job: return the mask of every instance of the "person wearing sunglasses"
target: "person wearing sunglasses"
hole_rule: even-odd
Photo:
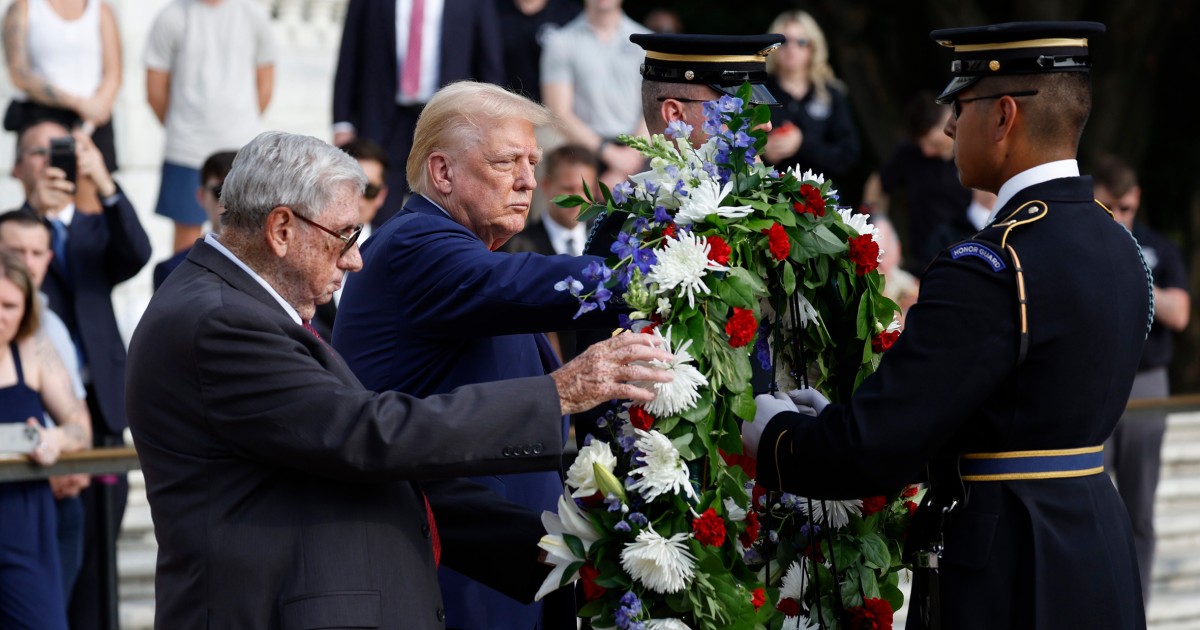
[[[1106,28],[1096,22],[1021,22],[933,31],[933,40],[954,50],[951,82],[936,100],[953,105],[959,116],[946,122],[962,185],[998,194],[988,226],[973,237],[947,248],[929,265],[898,340],[850,399],[835,405],[810,388],[779,397],[759,396],[755,422],[743,424],[743,444],[758,456],[759,484],[811,498],[846,499],[898,493],[907,483],[928,482],[926,493],[907,529],[905,559],[915,565],[907,628],[1048,628],[1135,629],[1147,626],[1129,515],[1104,468],[1104,444],[1125,409],[1153,315],[1149,273],[1136,241],[1093,196],[1092,179],[1080,176],[1076,155],[1091,105],[1089,42]]]
[[[236,151],[222,151],[210,155],[203,163],[200,170],[200,183],[195,192],[196,200],[205,213],[211,232],[220,234],[220,215],[223,210],[220,200],[221,188],[236,155]],[[169,275],[184,261],[191,250],[190,245],[154,267],[152,279],[153,289],[157,291]]]
[[[821,174],[837,183],[859,160],[861,153],[860,135],[848,100],[846,87],[837,77],[830,63],[828,46],[824,33],[812,15],[804,11],[794,10],[780,14],[769,27],[769,32],[783,35],[786,40],[783,46],[767,59],[767,71],[771,75],[767,85],[779,101],[779,107],[772,110],[772,128],[764,154],[766,160],[780,170],[794,166]],[[843,195],[850,191],[842,187]]]

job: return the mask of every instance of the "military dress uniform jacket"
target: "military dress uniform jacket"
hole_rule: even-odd
[[[906,318],[906,329],[848,405],[830,404],[818,418],[791,413],[779,415],[767,427],[759,446],[759,480],[763,485],[815,498],[849,499],[889,493],[921,478],[928,464],[955,460],[962,454],[1101,446],[1122,414],[1145,339],[1150,307],[1148,278],[1134,240],[1093,198],[1090,176],[1050,180],[1018,192],[983,232],[940,253],[923,276],[920,297]],[[945,527],[945,550],[940,562],[942,628],[1144,628],[1145,622],[1128,516],[1107,474],[1093,474],[1074,478],[966,483],[965,502],[952,511]],[[1016,266],[1022,267],[1027,308],[1021,309]],[[1027,346],[1022,354],[1022,321],[1027,322]],[[1020,223],[1003,236],[1009,220]],[[909,627],[923,627],[911,614]],[[914,587],[913,602],[925,595]]]

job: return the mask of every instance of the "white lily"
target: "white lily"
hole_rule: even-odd
[[[585,553],[600,538],[590,521],[564,490],[564,495],[559,497],[557,514],[545,510],[542,515],[542,523],[548,534],[541,538],[538,546],[547,552],[546,563],[554,566],[535,596],[535,601],[539,601],[548,594],[562,587],[565,572],[569,565],[587,559],[576,556],[564,540],[563,534],[569,534],[581,539]],[[569,582],[573,582],[579,578],[577,571],[569,577]]]

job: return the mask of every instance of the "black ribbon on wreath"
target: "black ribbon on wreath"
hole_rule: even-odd
[[[825,543],[828,553],[827,557],[834,582],[830,604],[838,625],[845,626],[849,622],[842,598],[834,547],[834,532],[830,524],[828,501],[806,498],[806,510],[808,547],[798,551],[811,563],[822,562],[821,542]],[[778,318],[772,325],[772,367],[780,365],[783,359],[785,318],[791,320],[791,346],[794,362],[789,374],[800,388],[809,388],[808,359],[804,342],[800,303],[798,295],[778,296],[771,301]],[[827,308],[826,327],[832,339],[853,339],[856,335],[856,312],[852,312],[842,299],[837,281],[833,280],[819,291]],[[848,400],[853,392],[857,369],[848,369],[844,366],[858,366],[854,350],[846,348],[852,344],[841,344],[835,348],[833,365],[842,368],[832,370],[828,384],[838,397],[834,400]],[[822,628],[830,628],[818,597],[815,606],[806,611],[810,616],[815,609],[818,624]],[[813,566],[806,574],[818,594],[821,590],[819,571]],[[766,581],[770,581],[769,563],[776,551],[768,539],[763,550],[768,569]],[[770,394],[778,393],[779,385],[773,368],[767,379]],[[770,492],[766,498],[768,508],[779,502],[782,492]],[[819,520],[815,515],[814,503],[820,503],[821,513]],[[780,522],[771,522],[767,526],[777,528]],[[866,600],[860,583],[857,588]],[[766,508],[765,513],[771,515],[771,510]]]

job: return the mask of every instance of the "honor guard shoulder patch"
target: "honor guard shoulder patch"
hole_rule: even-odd
[[[987,246],[976,242],[966,242],[954,246],[950,248],[950,254],[952,258],[956,260],[963,257],[972,256],[982,259],[989,264],[994,272],[998,272],[1007,268],[1007,266],[1002,257],[998,253]]]

